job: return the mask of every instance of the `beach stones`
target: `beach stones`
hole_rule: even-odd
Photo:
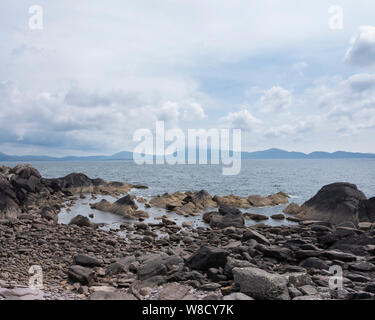
[[[244,227],[244,219],[242,215],[241,211],[236,208],[232,207],[223,206],[220,207],[218,212],[211,212],[204,214],[203,219],[205,222],[210,224],[211,228],[217,228],[221,229],[229,227]]]
[[[250,296],[256,299],[263,300],[271,300],[280,299],[280,296],[284,294],[287,290],[288,279],[284,276],[267,272],[258,268],[249,267],[247,268],[233,268],[233,274],[235,283],[239,285],[241,292]]]
[[[188,266],[193,269],[203,270],[207,270],[210,268],[224,267],[227,261],[227,257],[229,252],[223,249],[211,247],[212,246],[203,246],[186,261]]]

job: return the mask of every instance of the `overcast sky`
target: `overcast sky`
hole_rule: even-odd
[[[78,0],[49,1],[2,0],[0,4],[0,152],[11,154],[85,155],[94,154],[107,154],[133,149],[132,134],[138,128],[154,128],[156,120],[165,120],[167,127],[194,128],[241,128],[243,132],[243,150],[253,151],[274,147],[304,152],[344,150],[375,153],[375,0],[326,1],[274,0],[253,1],[249,0]],[[43,8],[43,30],[29,29],[30,6],[36,4]],[[328,11],[333,4],[343,8],[343,29],[330,29],[333,14]]]

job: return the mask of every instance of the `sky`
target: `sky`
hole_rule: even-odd
[[[242,130],[242,149],[246,151],[262,150],[274,147],[302,152],[343,150],[357,152],[375,152],[375,2],[371,0],[302,1],[298,0],[225,0],[79,0],[50,1],[44,0],[2,0],[0,6],[0,152],[18,155],[41,154],[54,156],[108,154],[134,149],[133,133],[138,129],[154,129],[156,121],[165,121],[166,128],[204,128],[238,128]],[[29,11],[34,4],[42,8],[42,29],[34,29],[40,21],[39,11]]]

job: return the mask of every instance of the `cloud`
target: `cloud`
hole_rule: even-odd
[[[262,112],[277,112],[286,111],[292,102],[292,96],[291,92],[279,86],[275,86],[267,90],[266,90],[257,103],[257,108]]]
[[[352,39],[350,48],[346,51],[345,60],[349,63],[362,67],[366,67],[375,65],[375,26],[363,26],[359,28],[357,36]]]
[[[189,121],[194,121],[204,119],[206,116],[205,112],[202,106],[198,103],[189,103],[185,108],[183,115],[184,120]]]
[[[221,118],[220,120],[225,123],[229,125],[231,128],[240,129],[246,131],[252,131],[254,127],[255,126],[260,124],[261,120],[258,119],[253,116],[247,109],[243,109],[243,110],[236,112],[231,112],[226,115],[226,116]]]
[[[308,121],[301,120],[297,121],[293,124],[286,124],[274,127],[272,127],[268,130],[265,133],[265,137],[270,138],[290,138],[288,137],[296,138],[296,137],[304,134],[311,131],[315,128],[315,125],[313,121]]]
[[[292,65],[292,70],[296,72],[301,76],[303,75],[303,71],[309,66],[307,62],[303,61],[299,61],[301,62],[298,62]]]

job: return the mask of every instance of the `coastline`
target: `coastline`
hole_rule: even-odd
[[[88,178],[78,174],[58,179],[43,179],[35,168],[20,165],[17,169],[1,168],[6,180],[2,180],[1,191],[8,196],[19,187],[20,183],[26,183],[32,189],[26,192],[21,211],[15,214],[10,211],[0,220],[0,239],[2,250],[0,257],[0,296],[36,298],[53,299],[136,299],[140,300],[159,299],[165,300],[198,299],[250,300],[279,299],[284,300],[370,299],[374,299],[375,241],[373,223],[335,225],[324,221],[304,221],[292,226],[268,226],[262,223],[250,227],[243,224],[243,214],[238,212],[238,207],[251,207],[243,198],[234,196],[214,200],[207,192],[190,193],[156,197],[151,205],[165,206],[165,216],[157,223],[142,223],[142,217],[135,215],[135,224],[124,223],[121,237],[116,230],[103,230],[88,219],[78,219],[72,224],[58,224],[56,217],[61,208],[72,205],[81,195],[94,197],[99,193],[117,194],[122,205],[114,208],[122,213],[133,214],[137,212],[131,197],[121,197],[133,187],[142,188],[146,187]],[[196,227],[186,222],[182,227],[168,217],[168,211],[176,209],[171,207],[171,199],[176,207],[187,207],[181,212],[208,221],[211,227]],[[28,271],[31,265],[42,265],[44,287],[41,294],[24,290],[22,296],[17,286],[27,287],[30,276]],[[330,267],[338,265],[343,269],[344,288],[338,291],[329,289]],[[286,195],[256,198],[263,201],[285,201]],[[205,207],[216,206],[212,211],[196,212]],[[34,191],[30,183],[30,179],[34,181]],[[246,284],[258,282],[259,286]]]

